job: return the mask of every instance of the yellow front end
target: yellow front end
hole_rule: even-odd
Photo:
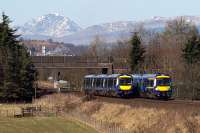
[[[121,85],[119,86],[120,90],[125,91],[129,91],[133,88],[132,87],[131,85]]]
[[[128,75],[122,75],[124,76],[119,76],[119,90],[124,91],[128,91],[132,90],[132,77]]]
[[[172,90],[171,89],[171,85],[170,87],[171,81],[170,76],[162,75],[161,76],[157,76],[156,79],[156,91],[164,92]]]

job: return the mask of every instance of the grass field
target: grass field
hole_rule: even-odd
[[[0,118],[0,133],[97,133],[97,131],[89,127],[78,122],[73,121],[55,117],[38,117],[40,118],[34,117],[36,118],[11,118]]]

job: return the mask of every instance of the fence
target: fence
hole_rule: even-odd
[[[131,132],[126,129],[121,127],[116,123],[108,123],[101,120],[97,120],[87,116],[88,115],[81,114],[83,113],[72,112],[70,113],[64,113],[64,116],[68,118],[76,119],[76,120],[86,124],[87,125],[88,125],[94,128],[98,131],[100,132],[113,133],[128,133]]]

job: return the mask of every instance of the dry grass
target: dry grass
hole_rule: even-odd
[[[80,102],[80,97],[74,96],[76,95],[64,94],[56,94],[52,95],[48,95],[43,97],[43,98],[35,100],[33,104],[38,105],[40,105],[44,107],[60,106],[64,106],[69,103],[75,102],[76,104],[79,100]]]
[[[140,106],[133,106],[125,105],[122,103],[111,103],[99,101],[98,99],[90,101],[82,101],[80,96],[73,95],[67,94],[63,95],[59,94],[55,94],[57,95],[43,97],[42,99],[36,100],[34,104],[41,105],[46,107],[55,106],[61,106],[65,108],[65,110],[72,112],[79,112],[87,115],[93,118],[104,122],[115,123],[121,127],[129,129],[132,132],[140,133],[144,132],[153,133],[196,133],[200,132],[200,116],[199,107],[187,107],[186,105],[180,108],[175,106],[167,105],[164,107],[159,105],[155,107],[150,104],[148,105],[145,104]],[[0,108],[6,108],[15,107],[14,105],[1,105]]]

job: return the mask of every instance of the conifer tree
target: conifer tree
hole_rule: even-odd
[[[183,50],[183,56],[185,60],[188,64],[192,64],[195,63],[200,62],[200,38],[198,37],[199,36],[194,34],[187,42],[185,45],[184,49]]]
[[[132,37],[130,42],[132,46],[130,55],[130,59],[131,71],[134,72],[138,72],[139,68],[139,64],[140,66],[144,60],[144,56],[145,50],[143,46],[141,45],[141,41],[137,34],[138,33],[134,33],[134,35]]]
[[[34,76],[35,70],[30,58],[24,46],[20,43],[18,39],[19,35],[16,35],[16,30],[9,27],[10,21],[8,17],[3,12],[2,17],[2,21],[0,24],[0,46],[2,53],[2,57],[5,61],[3,65],[4,66],[3,71],[3,84],[0,88],[0,98],[2,101],[25,100],[31,100],[33,93],[33,87],[32,85],[35,78]]]

